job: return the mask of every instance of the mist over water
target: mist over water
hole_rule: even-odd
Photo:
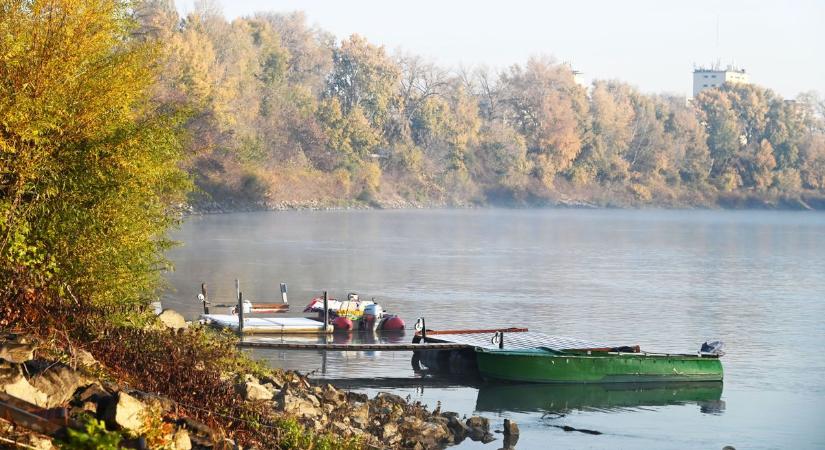
[[[244,297],[254,301],[279,300],[278,282],[288,282],[290,303],[296,311],[324,290],[340,298],[353,291],[375,299],[412,326],[418,316],[426,317],[429,329],[523,326],[546,333],[639,346],[651,350],[695,352],[704,340],[721,339],[726,343],[725,380],[720,402],[691,387],[642,392],[561,391],[546,387],[518,386],[503,392],[499,386],[460,380],[415,382],[408,352],[327,352],[261,351],[255,354],[275,366],[313,372],[314,378],[349,379],[353,388],[369,392],[388,390],[468,415],[478,410],[499,425],[504,417],[513,417],[523,429],[517,448],[643,448],[789,448],[825,448],[825,352],[825,215],[817,213],[702,211],[529,210],[482,210],[289,212],[233,214],[189,218],[174,237],[185,244],[168,253],[177,269],[166,277],[173,289],[163,297],[164,304],[194,319],[202,309],[195,299],[201,282],[207,282],[212,302],[232,302],[235,278],[240,278]],[[598,436],[567,432],[550,425],[565,425],[602,431]],[[460,448],[500,448],[500,441],[486,445],[466,441]],[[411,330],[402,340],[412,340]]]

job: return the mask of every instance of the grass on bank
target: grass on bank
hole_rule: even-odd
[[[177,333],[159,326],[154,315],[140,309],[124,310],[84,308],[79,310],[71,301],[45,302],[31,292],[11,304],[0,303],[0,307],[17,326],[6,326],[3,331],[29,334],[41,342],[37,357],[71,363],[68,356],[78,347],[88,351],[102,364],[96,376],[129,388],[164,396],[174,401],[174,409],[168,413],[175,417],[190,417],[207,425],[219,435],[229,437],[245,447],[254,446],[270,449],[357,449],[363,447],[358,439],[318,433],[305,429],[295,418],[276,412],[267,402],[245,402],[235,389],[236,380],[249,373],[260,378],[278,378],[283,374],[264,366],[236,348],[237,338],[229,333],[198,327]],[[77,431],[72,445],[80,445],[92,435],[108,443],[112,436],[92,423],[87,421],[85,431]],[[129,322],[113,323],[107,316],[129,317]]]

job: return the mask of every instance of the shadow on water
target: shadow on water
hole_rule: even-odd
[[[688,404],[698,404],[703,413],[720,414],[724,411],[725,406],[721,398],[723,386],[721,382],[684,382],[680,383],[655,383],[569,384],[485,384],[479,387],[476,410],[482,412],[538,412],[563,414],[575,410],[597,410],[606,411],[637,407]]]

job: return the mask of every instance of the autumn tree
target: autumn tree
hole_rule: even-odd
[[[186,178],[177,165],[180,149],[176,117],[150,99],[158,68],[158,45],[138,34],[129,3],[111,0],[55,0],[46,2],[6,1],[0,9],[0,206],[0,272],[4,282],[0,288],[0,300],[8,301],[22,292],[34,290],[49,299],[63,299],[80,304],[118,304],[152,299],[163,263],[162,251],[170,245],[163,232],[175,221],[169,206],[183,200],[181,193],[187,186]]]
[[[582,136],[587,109],[585,93],[574,81],[572,72],[567,66],[554,63],[546,59],[531,58],[525,67],[513,66],[508,73],[504,74],[502,79],[505,100],[508,106],[508,120],[525,138],[530,156],[533,161],[537,176],[546,187],[551,188],[556,174],[569,168],[581,150]]]

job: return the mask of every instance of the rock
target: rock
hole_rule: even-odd
[[[351,407],[351,412],[349,416],[353,424],[360,428],[364,429],[368,427],[369,423],[369,413],[370,411],[368,403],[364,402],[365,403],[355,404]]]
[[[419,431],[422,442],[426,444],[428,448],[440,447],[441,444],[453,441],[453,435],[446,425],[437,423],[424,422],[424,423],[420,425],[420,431]]]
[[[343,403],[346,399],[346,395],[342,392],[338,390],[333,386],[329,384],[323,386],[321,397],[325,402],[338,404]]]
[[[286,413],[290,413],[304,417],[314,417],[321,414],[315,404],[309,400],[303,398],[291,392],[289,389],[285,387],[275,396],[276,408]]]
[[[453,413],[445,417],[449,420],[447,425],[449,429],[453,435],[453,439],[455,443],[461,442],[462,440],[466,438],[469,433],[469,429],[465,423],[459,419],[457,413]]]
[[[366,402],[370,399],[369,398],[366,394],[347,391],[345,395],[346,395],[346,400],[350,402]]]
[[[62,405],[70,399],[77,389],[88,384],[89,380],[81,373],[63,364],[51,366],[44,371],[32,377],[30,381],[32,385],[47,396],[47,401],[45,407],[50,408]]]
[[[277,377],[264,377],[259,381],[264,385],[268,384],[272,385],[272,386],[276,391],[282,389],[284,385],[284,381]]]
[[[164,309],[158,317],[158,318],[163,325],[167,328],[175,330],[184,329],[188,326],[183,316],[179,313],[173,310],[169,309]]]
[[[737,450],[732,446],[727,445],[723,447],[722,450]]]
[[[518,426],[515,421],[513,421],[510,419],[504,419],[504,448],[514,448],[519,438],[519,430]]]
[[[50,450],[55,448],[51,440],[45,437],[33,435],[28,436],[28,448],[39,450]]]
[[[394,423],[390,422],[380,428],[381,437],[385,443],[392,445],[397,443],[401,440],[401,436],[398,433],[398,426]]]
[[[253,401],[270,400],[274,397],[274,392],[263,385],[259,384],[256,380],[252,379],[238,385],[237,387],[239,392],[246,401]]]
[[[130,396],[131,395],[146,405],[154,411],[164,414],[175,409],[175,403],[170,399],[166,397],[149,393],[145,393],[140,391],[129,391]]]
[[[106,408],[103,415],[104,420],[111,426],[120,428],[135,432],[139,432],[145,425],[146,406],[141,402],[125,392],[119,392],[116,399],[109,403]]]
[[[15,364],[21,364],[31,360],[34,358],[34,351],[36,347],[28,338],[22,337],[16,337],[16,338],[0,343],[0,358]]]
[[[489,420],[480,416],[473,416],[467,419],[465,423],[468,429],[468,437],[475,441],[483,441],[486,435],[490,435],[489,430]]]
[[[16,382],[2,386],[0,386],[0,391],[4,392],[12,396],[38,406],[44,407],[47,402],[47,396],[32,386],[25,377],[20,377]]]
[[[11,363],[7,361],[0,361],[0,386],[16,382],[19,378],[23,377],[20,367],[16,364]]]
[[[29,383],[29,381],[24,377],[19,365],[11,363],[7,361],[0,361],[0,391],[24,401],[40,406],[44,406],[47,401],[47,396]]]
[[[402,407],[407,405],[407,402],[401,397],[395,394],[384,392],[379,392],[375,398],[376,401],[384,403],[401,405]]]
[[[172,437],[172,447],[177,450],[192,450],[192,443],[188,432],[184,429],[177,429],[174,433]]]
[[[91,353],[83,349],[75,349],[74,356],[75,361],[77,365],[84,367],[94,367],[99,365],[99,362],[95,359]]]
[[[228,438],[224,438],[213,445],[213,450],[238,450],[241,448],[234,441]]]
[[[211,447],[212,443],[215,439],[215,433],[211,428],[204,424],[188,417],[184,417],[178,421],[178,426],[185,426],[189,433],[190,440],[199,447]]]

